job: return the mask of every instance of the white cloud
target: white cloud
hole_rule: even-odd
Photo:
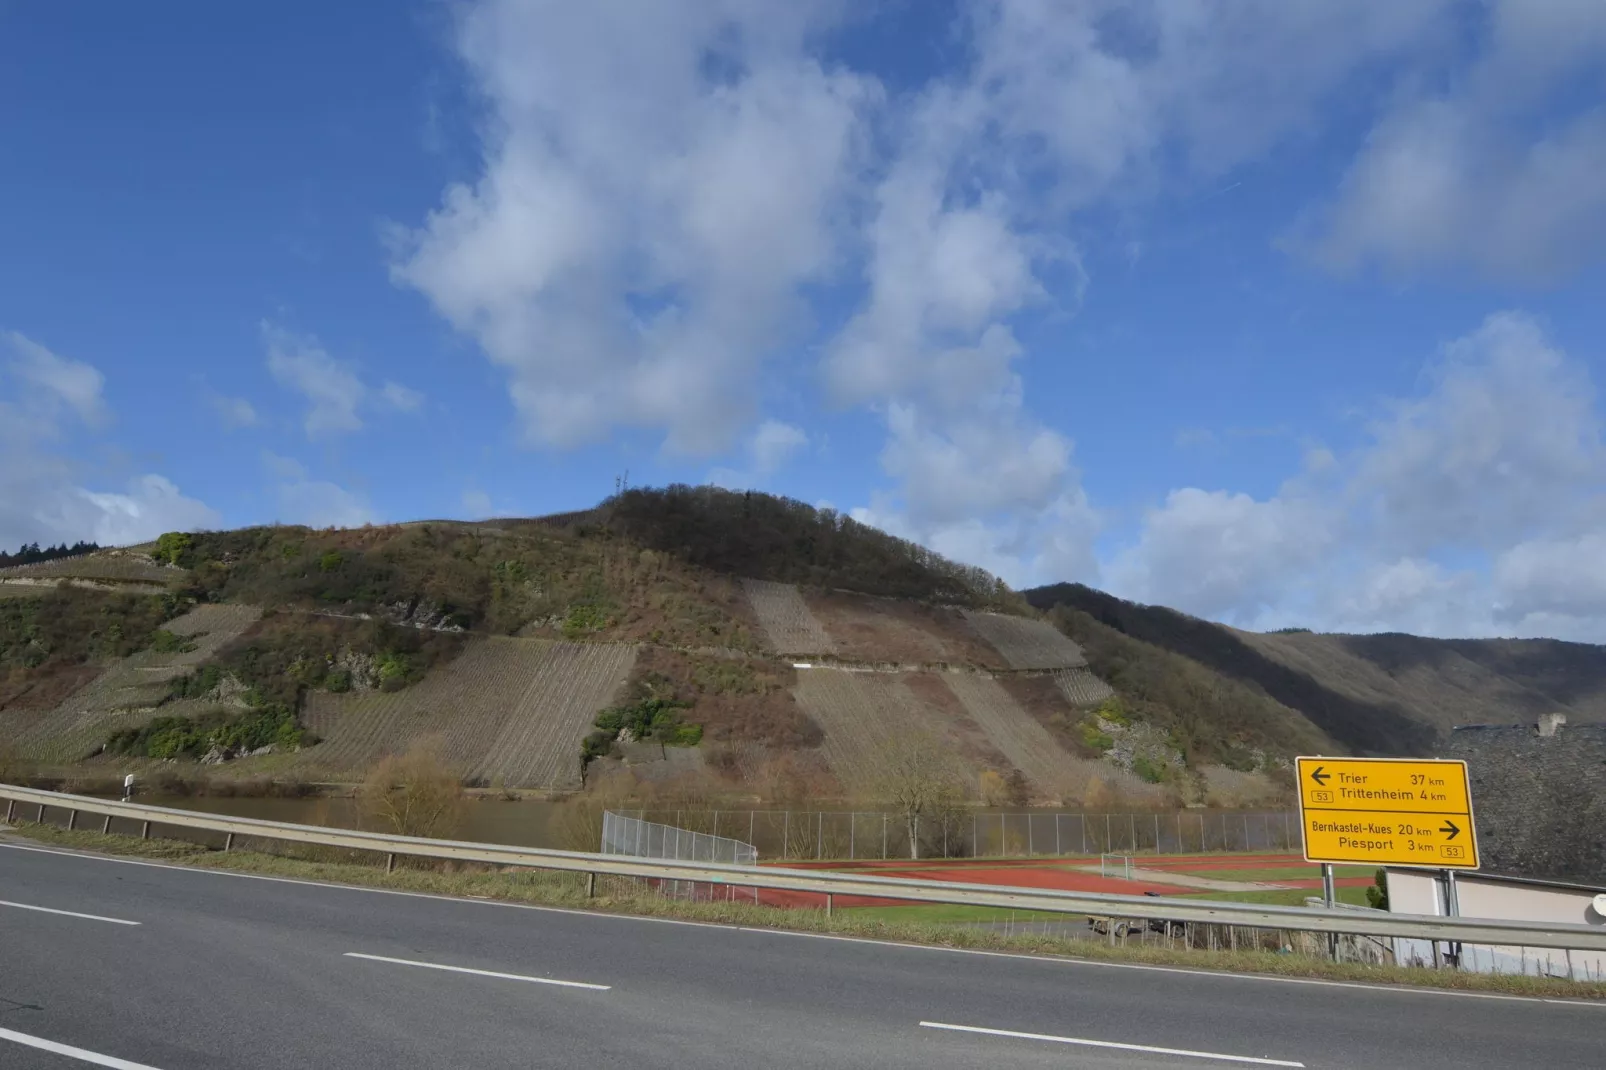
[[[131,480],[126,493],[95,492],[76,489],[77,502],[67,495],[59,499],[61,528],[92,531],[91,540],[104,545],[127,545],[148,541],[167,531],[191,531],[217,527],[221,522],[220,514],[201,502],[184,496],[171,481],[159,475],[147,474]]]
[[[1598,92],[1578,94],[1580,80],[1596,79],[1606,60],[1606,6],[1589,0],[1491,0],[1476,36],[1480,48],[1470,65],[1447,83],[1448,89],[1408,95],[1381,117],[1329,206],[1307,218],[1293,240],[1327,264],[1344,269],[1374,261],[1399,274],[1466,266],[1499,278],[1542,280],[1599,257],[1606,230],[1606,112]]]
[[[424,394],[388,380],[380,390],[380,395],[386,404],[401,412],[417,412],[424,402]]]
[[[317,528],[351,528],[379,522],[377,515],[364,497],[329,481],[306,480],[281,484],[277,490],[279,521]]]
[[[351,367],[334,360],[313,337],[296,335],[279,326],[265,322],[261,325],[269,371],[280,384],[303,395],[308,404],[303,426],[309,437],[362,429],[363,423],[356,410],[366,394],[366,388]]]
[[[360,430],[364,425],[359,409],[376,401],[399,411],[413,412],[423,404],[423,394],[389,380],[379,390],[366,385],[352,365],[334,359],[313,336],[298,335],[280,326],[264,321],[261,326],[269,371],[280,384],[302,395],[308,406],[302,423],[309,438]]]
[[[394,278],[418,289],[504,371],[523,426],[531,440],[566,446],[598,440],[620,426],[663,430],[670,449],[705,453],[723,450],[754,414],[753,383],[761,361],[805,323],[798,287],[830,276],[837,266],[847,191],[864,132],[860,113],[877,98],[873,82],[824,67],[804,53],[805,33],[836,4],[729,1],[691,7],[616,1],[581,6],[484,2],[466,11],[458,39],[459,53],[490,106],[483,174],[471,185],[453,185],[422,228],[399,234]]]
[[[761,424],[750,441],[750,451],[754,468],[759,475],[766,476],[772,474],[786,463],[800,450],[808,444],[808,436],[799,428],[783,422],[771,419]]]
[[[87,488],[80,467],[56,451],[55,444],[79,431],[69,417],[94,429],[111,419],[103,398],[104,376],[91,365],[58,356],[44,346],[12,331],[0,335],[14,359],[1,366],[9,375],[0,377],[0,388],[11,386],[14,396],[0,396],[0,548],[30,542],[53,543],[88,540],[111,546],[145,541],[165,531],[217,526],[219,515],[200,501],[184,496],[172,480],[150,472],[131,478],[122,492]]]
[[[1542,634],[1606,641],[1606,451],[1592,385],[1583,366],[1553,346],[1535,320],[1503,312],[1444,348],[1418,397],[1383,404],[1365,445],[1344,456],[1318,449],[1303,474],[1266,502],[1222,491],[1181,488],[1147,516],[1138,540],[1115,555],[1107,569],[1114,591],[1129,597],[1169,604],[1196,614],[1256,628],[1293,624],[1336,630],[1405,630],[1437,635]]]
[[[489,494],[481,490],[475,489],[464,490],[461,500],[462,505],[469,519],[486,519],[496,514]]]
[[[43,416],[53,417],[64,405],[86,424],[97,425],[106,418],[107,412],[102,395],[104,376],[91,365],[62,357],[18,332],[8,331],[1,336],[13,354],[8,368],[16,378],[33,388],[32,402],[47,409]]]
[[[230,430],[254,427],[260,425],[260,418],[254,406],[247,399],[217,395],[209,395],[208,401],[225,427]]]
[[[1141,602],[1162,602],[1203,616],[1246,623],[1254,621],[1269,608],[1289,602],[1292,588],[1304,586],[1304,576],[1322,566],[1334,540],[1333,519],[1313,503],[1295,497],[1258,501],[1245,494],[1185,488],[1171,492],[1163,506],[1147,514],[1139,541],[1120,552],[1106,569],[1113,590]]]
[[[746,463],[742,469],[719,465],[711,469],[705,478],[708,483],[730,490],[748,489],[763,485],[809,443],[808,435],[799,428],[781,421],[770,419],[763,422],[744,443]]]
[[[1396,403],[1372,428],[1374,443],[1360,458],[1351,491],[1372,511],[1381,537],[1413,554],[1452,544],[1494,551],[1527,534],[1553,530],[1593,492],[1606,492],[1606,452],[1590,379],[1584,368],[1551,345],[1537,321],[1517,313],[1491,315],[1479,329],[1449,345],[1430,373],[1430,389],[1420,398]]]
[[[304,465],[295,459],[263,451],[262,463],[271,480],[278,522],[318,528],[337,527],[356,527],[380,521],[365,497],[330,481],[312,479]]]

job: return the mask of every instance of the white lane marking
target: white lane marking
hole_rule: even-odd
[[[1301,978],[1051,956],[920,944],[825,933],[758,927],[556,907],[502,900],[485,900],[421,892],[245,873],[226,869],[184,865],[1,842],[2,848],[69,858],[328,889],[545,912],[594,919],[718,929],[766,936],[797,937],[928,952],[1019,960],[1060,966],[1132,970],[1183,975],[1210,979],[1340,988],[1392,994],[1535,1003],[1606,1010],[1606,1001],[1525,996],[1411,986]]]
[[[137,1063],[6,1029],[0,1027],[0,1040],[6,1040],[84,1062],[117,1070],[158,1070],[150,1065]]]
[[[501,979],[599,991],[608,991],[612,986],[483,970],[361,953],[345,953],[344,957],[411,966],[429,969]]]
[[[0,900],[0,907],[8,907],[96,921],[132,926],[140,925],[140,922],[39,906],[9,901]]]
[[[920,1026],[934,1029],[1019,1039],[1025,1039],[1104,1049],[1111,1049],[1259,1065],[1295,1068],[1302,1068],[1306,1065],[1301,1062],[1136,1044],[1095,1040],[925,1021],[921,1021]]]

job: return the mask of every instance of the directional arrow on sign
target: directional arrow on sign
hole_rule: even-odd
[[[1461,830],[1450,820],[1446,819],[1444,825],[1438,830],[1447,833],[1447,840],[1454,840]]]
[[[1311,779],[1319,785],[1324,785],[1331,776],[1324,772],[1324,767],[1319,766],[1311,772]]]

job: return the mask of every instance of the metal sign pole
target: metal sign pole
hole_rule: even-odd
[[[1335,873],[1333,863],[1322,863],[1321,869],[1322,875],[1324,905],[1326,909],[1333,910],[1335,901]],[[1327,938],[1329,958],[1336,962],[1338,955],[1338,937],[1337,933],[1330,933]]]
[[[1446,883],[1446,912],[1448,917],[1460,917],[1456,871],[1452,869],[1445,869],[1443,873]],[[1452,965],[1458,968],[1460,964],[1461,946],[1459,942],[1450,942],[1448,946]]]

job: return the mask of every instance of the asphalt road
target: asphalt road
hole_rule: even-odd
[[[1285,1065],[1330,1068],[1600,1067],[1606,1064],[1606,1006],[1253,978],[887,945],[871,942],[599,915],[290,882],[0,844],[0,1069],[56,1070],[89,1065],[166,1070],[233,1068],[770,1067],[1082,1067],[1165,1068]]]

